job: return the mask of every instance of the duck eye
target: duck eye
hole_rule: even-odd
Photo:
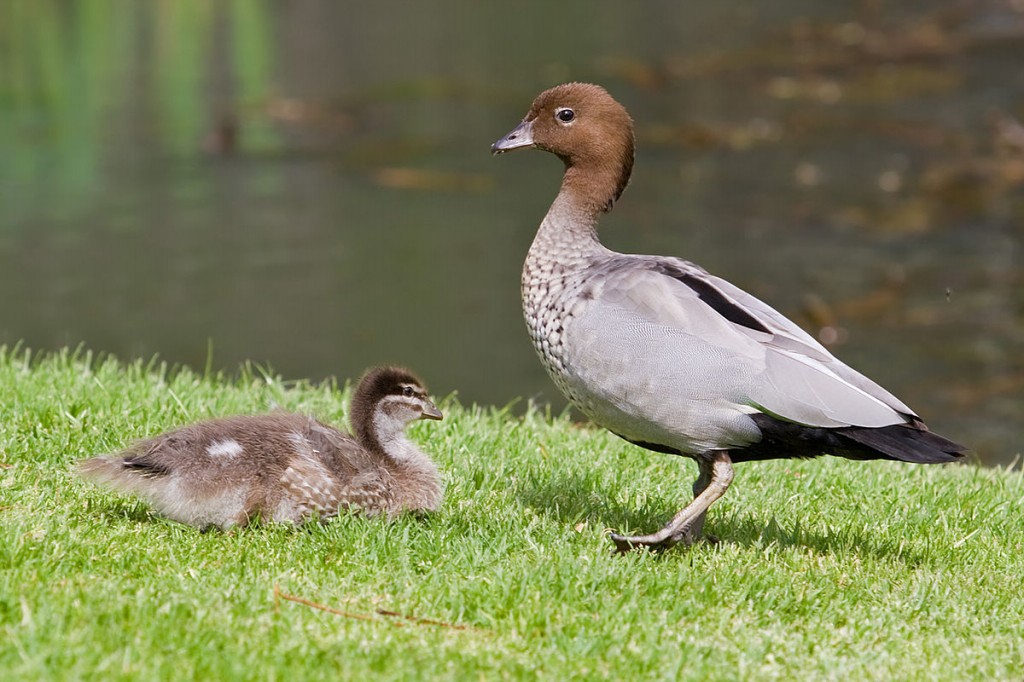
[[[564,123],[568,123],[574,121],[575,114],[573,110],[568,108],[563,108],[556,111],[556,116],[558,120]]]
[[[402,395],[405,397],[414,397],[414,391],[411,386],[404,386],[403,388]]]

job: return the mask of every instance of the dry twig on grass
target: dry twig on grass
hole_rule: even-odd
[[[400,618],[414,625],[427,625],[465,631],[476,631],[477,629],[469,626],[402,614],[397,612],[381,609],[376,610],[373,615],[347,612],[300,597],[282,592],[277,584],[274,584],[274,596],[275,610],[279,610],[279,600],[282,599],[294,602],[333,614],[357,620],[372,621],[378,621],[375,615],[384,616],[390,618]],[[407,623],[388,620],[382,622],[387,622],[396,627],[404,627]]]

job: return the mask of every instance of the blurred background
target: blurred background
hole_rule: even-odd
[[[488,146],[518,122],[539,90],[566,80],[599,81],[629,108],[637,123],[638,157],[632,184],[601,230],[607,245],[618,250],[683,256],[747,289],[801,323],[848,363],[879,381],[916,409],[935,430],[974,448],[987,464],[1010,463],[1022,452],[1024,397],[1024,0],[845,2],[727,0],[713,3],[520,0],[514,3],[299,0],[4,0],[0,5],[0,343],[46,350],[69,346],[233,372],[249,358],[290,379],[352,378],[374,362],[402,362],[420,372],[439,396],[456,390],[462,402],[504,405],[521,397],[565,407],[534,355],[521,320],[518,275],[534,231],[557,191],[562,166],[550,155],[525,152],[492,160]]]

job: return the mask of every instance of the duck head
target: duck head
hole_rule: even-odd
[[[565,163],[567,189],[572,189],[574,177],[581,193],[592,194],[595,184],[604,192],[600,202],[605,211],[617,200],[628,183],[632,170],[634,154],[634,139],[633,122],[626,110],[601,86],[583,83],[567,83],[546,90],[537,96],[524,119],[511,131],[491,146],[493,155],[524,148],[535,148],[555,154]],[[591,185],[590,189],[584,188],[584,183]]]

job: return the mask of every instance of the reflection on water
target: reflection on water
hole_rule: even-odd
[[[1008,462],[1021,451],[1024,396],[1024,277],[1020,263],[1024,213],[1024,109],[1024,17],[1017,3],[899,5],[789,2],[767,8],[745,3],[590,5],[585,26],[571,5],[522,1],[504,9],[453,0],[438,7],[387,3],[79,2],[39,1],[0,5],[0,291],[0,341],[44,349],[81,343],[125,357],[158,354],[169,361],[203,366],[211,342],[216,366],[231,368],[246,358],[269,363],[287,377],[354,376],[369,364],[393,360],[417,368],[440,394],[457,389],[464,401],[504,404],[520,395],[562,404],[533,355],[520,319],[517,276],[535,227],[557,189],[560,167],[547,155],[521,154],[492,163],[488,145],[520,118],[537,90],[565,79],[597,80],[627,104],[638,123],[638,164],[632,185],[604,227],[605,242],[618,250],[683,255],[761,296],[831,343],[836,353],[904,398],[938,431],[975,447],[988,462]]]

